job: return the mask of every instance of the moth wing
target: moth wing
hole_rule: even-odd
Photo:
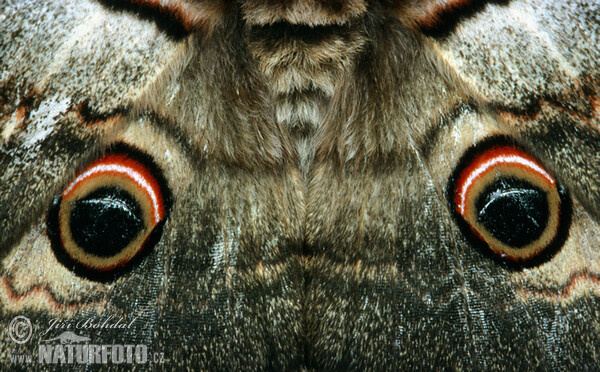
[[[509,1],[475,6],[458,18],[449,17],[445,25],[443,16],[434,28],[422,28],[445,70],[464,86],[464,95],[472,100],[477,110],[476,120],[459,120],[459,125],[440,137],[438,155],[433,157],[428,166],[435,182],[443,189],[448,185],[447,173],[436,171],[442,168],[453,169],[465,149],[465,144],[475,144],[487,136],[499,134],[513,138],[548,169],[569,192],[572,202],[572,216],[567,238],[557,254],[547,261],[531,268],[512,270],[498,266],[487,274],[485,279],[466,274],[467,281],[462,291],[473,293],[465,296],[471,313],[468,323],[475,347],[482,341],[497,353],[479,361],[482,365],[504,362],[514,357],[502,350],[512,342],[513,347],[520,343],[521,361],[513,360],[515,364],[557,366],[571,365],[576,360],[583,365],[590,366],[597,364],[598,327],[600,319],[596,310],[599,296],[600,258],[600,114],[598,103],[600,68],[598,43],[600,39],[600,4],[592,1]],[[467,273],[483,267],[476,261],[466,261],[463,268]],[[459,235],[452,239],[461,240]]]
[[[44,334],[52,319],[69,322],[76,311],[90,315],[101,314],[110,301],[127,301],[123,292],[70,277],[69,271],[57,262],[50,248],[46,234],[45,216],[52,199],[79,170],[125,130],[131,120],[130,113],[146,89],[186,53],[185,39],[175,37],[162,31],[153,19],[140,18],[134,11],[112,8],[104,2],[92,1],[3,2],[0,8],[0,257],[2,264],[0,299],[2,303],[1,359],[8,361],[11,351],[33,351],[34,343],[30,342],[20,348],[11,338],[10,321],[17,315],[29,316],[43,340],[56,335],[60,329]],[[146,287],[158,288],[159,282],[145,283]],[[135,291],[139,284],[130,283],[128,287]],[[87,332],[76,329],[77,334],[89,336]]]
[[[371,33],[375,42],[367,48],[370,58],[356,69],[354,92],[343,97],[357,109],[341,105],[333,111],[342,116],[334,146],[351,165],[340,172],[326,160],[315,169],[309,212],[318,217],[307,229],[310,242],[318,242],[308,266],[307,302],[309,349],[310,363],[328,368],[410,366],[433,369],[448,365],[458,369],[519,368],[556,368],[577,363],[590,367],[597,364],[598,290],[600,230],[598,226],[599,170],[598,155],[600,146],[597,115],[598,67],[598,4],[574,0],[569,2],[518,1],[502,2],[426,1],[402,3],[397,12],[402,27],[389,22]],[[501,135],[512,138],[534,156],[569,190],[574,204],[570,232],[559,252],[545,263],[529,268],[510,269],[482,254],[460,231],[446,192],[452,173],[468,149],[489,137]],[[353,145],[366,137],[370,148]],[[375,99],[366,94],[376,92]]]
[[[498,117],[498,121],[504,130],[517,136],[536,156],[547,161],[546,166],[566,184],[590,214],[597,219],[600,215],[600,123],[598,97],[600,89],[600,50],[597,46],[600,41],[600,5],[593,1],[512,1],[506,4],[488,4],[475,14],[453,25],[453,31],[442,37],[437,37],[434,42],[441,55],[477,95],[476,99],[488,105]]]
[[[181,52],[182,44],[159,30],[154,20],[140,20],[134,13],[120,10],[112,10],[101,2],[91,1],[54,1],[43,4],[12,2],[3,5],[0,11],[0,129],[0,200],[0,246],[6,247],[16,240],[31,221],[40,214],[60,185],[72,176],[81,163],[90,159],[123,128],[128,112],[147,86],[157,79]]]

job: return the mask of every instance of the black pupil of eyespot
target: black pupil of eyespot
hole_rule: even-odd
[[[83,198],[74,202],[70,218],[70,227],[73,240],[85,251],[91,254],[102,257],[111,257],[118,253],[130,243],[139,233],[143,228],[142,212],[140,206],[131,194],[117,187],[104,187],[91,192]]]
[[[491,235],[503,243],[514,248],[522,248],[539,238],[545,229],[549,219],[549,209],[547,197],[545,192],[525,181],[509,177],[504,177],[497,180],[484,191],[477,199],[475,205],[479,222],[485,226]]]

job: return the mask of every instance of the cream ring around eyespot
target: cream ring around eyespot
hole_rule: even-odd
[[[548,182],[549,185],[555,185],[556,183],[553,177],[534,161],[519,155],[501,155],[486,161],[471,172],[465,181],[463,182],[459,191],[459,202],[457,206],[460,214],[464,216],[467,196],[471,191],[471,189],[477,180],[493,168],[504,167],[512,167],[519,166],[525,168],[530,172],[534,172],[539,175]],[[529,179],[530,177],[525,178]]]
[[[127,144],[118,142],[111,146],[106,153],[92,161],[65,186],[61,195],[54,198],[47,219],[47,229],[56,258],[77,275],[96,281],[110,281],[129,270],[148,254],[161,237],[163,224],[171,206],[171,195],[167,182],[160,169],[149,155]]]
[[[63,199],[59,211],[59,215],[60,235],[64,250],[75,261],[91,269],[103,271],[107,271],[119,266],[124,265],[137,255],[142,248],[146,239],[157,224],[150,218],[151,202],[148,198],[135,198],[139,203],[144,221],[144,227],[129,244],[125,247],[117,254],[110,257],[100,257],[87,252],[80,247],[73,241],[70,226],[70,217],[74,202],[79,199],[75,193],[71,193],[67,199]],[[113,186],[118,187],[133,195],[146,194],[140,193],[138,185],[131,179],[112,174],[108,175],[96,176],[76,189],[81,192],[83,197],[99,187]]]
[[[522,168],[515,168],[514,166],[502,164],[494,168],[494,170],[480,175],[476,179],[477,183],[472,183],[465,194],[461,195],[464,204],[459,209],[459,213],[466,217],[469,210],[474,210],[466,206],[474,206],[475,201],[482,191],[500,177],[513,177],[520,180],[526,181],[532,185],[538,187],[539,189],[547,194],[556,189],[556,184],[547,182],[539,182],[541,179],[530,173],[529,171]],[[560,198],[556,201],[560,203]]]
[[[61,223],[61,239],[64,251],[78,264],[83,265],[92,270],[107,271],[124,265],[137,255],[143,247],[144,240],[147,238],[152,230],[146,227],[124,248],[116,255],[109,257],[100,257],[89,253],[85,251],[75,243],[71,237],[71,232],[68,224]],[[64,214],[70,213],[71,208],[65,208]],[[59,214],[59,218],[62,218],[62,210]]]
[[[542,252],[554,239],[560,224],[561,200],[560,196],[556,187],[544,181],[540,182],[542,178],[534,176],[523,168],[516,168],[509,165],[502,165],[497,167],[497,171],[493,172],[489,172],[479,178],[477,183],[470,190],[465,201],[466,205],[475,206],[477,199],[483,190],[495,181],[500,174],[504,177],[512,177],[527,181],[533,185],[540,188],[546,195],[549,208],[548,213],[548,219],[546,227],[538,239],[523,247],[519,248],[512,248],[503,243],[490,234],[485,226],[478,222],[478,216],[475,207],[467,208],[463,216],[477,235],[484,241],[494,253],[512,260],[526,260],[535,256]]]
[[[104,173],[113,173],[118,174],[131,180],[144,190],[151,201],[154,220],[155,224],[159,222],[162,217],[160,212],[161,208],[158,198],[155,191],[140,173],[134,169],[118,164],[97,164],[82,173],[70,184],[67,187],[63,193],[63,198],[68,198],[73,191],[83,182],[85,182],[92,177],[95,178]]]
[[[84,198],[90,193],[102,187],[116,187],[127,192],[135,198],[143,212],[144,224],[147,225],[155,225],[161,221],[156,221],[155,218],[151,218],[153,209],[152,201],[147,193],[140,191],[138,184],[127,178],[123,178],[122,176],[113,174],[106,174],[99,176],[97,176],[80,185],[77,189],[76,193],[69,193],[65,198],[63,195],[62,203],[73,203],[78,200]]]

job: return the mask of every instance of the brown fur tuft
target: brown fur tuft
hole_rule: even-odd
[[[361,15],[366,11],[367,5],[365,0],[351,0],[347,1],[339,0],[286,0],[282,1],[268,0],[249,0],[242,3],[243,17],[248,24],[255,25],[261,25],[272,24],[283,21],[293,24],[300,24],[314,26],[337,24],[344,24],[350,19]]]

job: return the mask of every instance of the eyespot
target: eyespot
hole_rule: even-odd
[[[467,151],[450,179],[448,190],[448,198],[456,219],[466,237],[493,257],[510,266],[526,267],[536,265],[545,261],[555,254],[565,241],[570,223],[571,203],[566,190],[544,166],[532,156],[505,137],[495,137],[484,142]]]
[[[49,212],[47,226],[53,249],[58,260],[77,274],[93,280],[104,281],[113,279],[141,259],[145,253],[148,253],[160,237],[170,204],[170,194],[160,171],[148,156],[129,146],[119,144],[103,156],[92,162],[75,177],[65,188],[61,195],[55,197]]]

